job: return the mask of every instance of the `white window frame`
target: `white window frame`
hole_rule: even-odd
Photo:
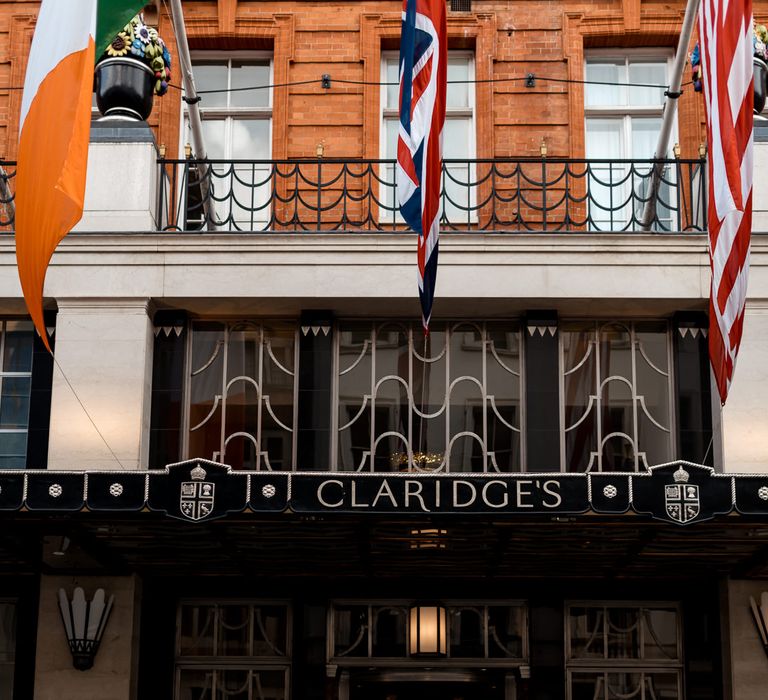
[[[201,95],[199,106],[202,121],[207,117],[225,120],[225,151],[224,160],[237,160],[232,151],[232,130],[234,120],[239,118],[250,119],[262,119],[268,121],[268,138],[269,150],[260,160],[271,160],[273,139],[273,111],[274,89],[268,87],[268,104],[260,107],[205,107],[205,94]],[[274,53],[270,51],[192,51],[191,58],[193,68],[196,62],[213,61],[228,61],[227,84],[221,88],[231,88],[231,61],[269,61],[269,71],[268,84],[272,85],[274,81]],[[186,143],[187,125],[187,106],[181,99],[179,135],[179,154],[183,154]],[[179,192],[176,197],[182,207],[187,207],[185,194],[181,189],[183,185],[182,178],[179,178]],[[267,207],[259,212],[267,222],[271,216],[271,207]],[[227,229],[226,225],[218,228]]]
[[[475,53],[470,50],[449,50],[449,59],[457,57],[466,58],[468,63],[468,102],[471,106],[465,109],[446,107],[446,122],[450,119],[465,119],[469,116],[468,159],[472,160],[477,157],[477,107],[475,85],[476,68]],[[380,97],[379,120],[379,158],[383,160],[387,158],[387,135],[386,122],[399,116],[399,109],[387,107],[387,68],[390,61],[399,62],[399,53],[395,51],[382,51],[380,58]],[[403,224],[404,220],[397,209],[394,213],[380,209],[378,217],[380,223]],[[396,203],[396,188],[380,184],[379,201],[390,204],[389,196]],[[469,206],[475,206],[477,199],[476,187],[472,187],[470,193]],[[476,179],[476,166],[472,164],[469,171],[470,182]],[[472,210],[469,223],[477,223],[477,212]],[[444,178],[441,178],[441,193],[444,188]],[[441,216],[443,215],[441,200]]]
[[[585,146],[587,138],[587,122],[591,119],[601,119],[621,121],[622,148],[623,152],[614,158],[630,160],[638,158],[632,152],[633,141],[632,136],[632,118],[652,117],[663,118],[664,100],[657,106],[624,104],[620,105],[594,106],[588,105],[586,95],[588,86],[585,86],[584,97],[584,126]],[[627,81],[629,81],[628,69],[630,61],[640,59],[666,61],[666,77],[668,81],[671,74],[674,57],[673,49],[661,47],[644,48],[621,50],[613,49],[595,49],[584,52],[583,75],[587,77],[587,67],[590,62],[613,61],[623,60],[626,69]],[[676,114],[671,131],[667,157],[671,157],[672,145],[678,141],[678,122]],[[620,192],[616,197],[620,199],[626,198],[629,194]],[[676,197],[670,204],[677,205]],[[624,91],[633,89],[628,87]]]

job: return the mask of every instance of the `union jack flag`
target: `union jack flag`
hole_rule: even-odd
[[[406,222],[418,235],[418,282],[424,329],[428,333],[436,281],[440,211],[441,163],[443,129],[446,107],[447,61],[447,38],[445,0],[403,0],[402,25],[399,66],[400,98],[400,120],[397,150],[397,196],[401,213]]]
[[[699,16],[699,28],[709,150],[708,174],[709,178],[708,211],[709,247],[712,275],[710,310],[709,354],[721,400],[724,405],[731,384],[742,335],[748,275],[752,213],[753,150],[753,24],[751,0],[703,0]]]

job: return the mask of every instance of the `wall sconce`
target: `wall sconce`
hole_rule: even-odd
[[[681,153],[681,148],[679,143],[675,143],[673,149],[674,157],[679,160]]]
[[[92,599],[87,601],[82,587],[75,587],[71,601],[63,588],[59,588],[59,607],[73,661],[74,668],[83,671],[90,669],[93,665],[95,657],[114,603],[114,594],[105,601],[105,592],[102,588],[97,589]]]
[[[192,148],[191,144],[187,143],[186,143],[184,147],[185,158],[187,159],[191,159],[192,155]]]
[[[705,157],[707,153],[707,149],[706,144],[702,142],[699,147],[698,152],[699,152],[699,156],[701,159],[705,158]]]
[[[445,656],[447,652],[447,613],[446,608],[440,605],[417,605],[410,608],[409,629],[409,651],[411,656]]]
[[[548,151],[546,141],[543,137],[540,144],[540,154],[542,158],[546,157]]]
[[[768,592],[762,592],[760,599],[760,604],[757,603],[754,597],[750,596],[750,609],[762,643],[764,651],[768,656]]]
[[[316,149],[316,157],[319,159],[323,157],[324,153],[324,142],[321,142],[317,144]]]

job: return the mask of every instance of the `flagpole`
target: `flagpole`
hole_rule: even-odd
[[[644,208],[640,223],[643,231],[649,231],[656,214],[656,204],[658,192],[664,168],[664,164],[658,161],[665,159],[668,149],[668,144],[677,110],[677,104],[681,91],[682,78],[687,58],[687,52],[700,0],[688,0],[682,26],[668,91],[667,89],[662,123],[654,155],[654,165],[650,174],[650,183]]]
[[[207,160],[207,155],[204,143],[202,124],[199,106],[200,98],[196,91],[182,8],[180,0],[170,0],[172,23],[176,41],[184,92],[183,100],[187,105],[187,109],[192,138],[193,152],[197,160]],[[199,172],[203,210],[208,230],[213,230],[215,226],[215,211],[211,212],[212,202],[209,196],[209,180]]]

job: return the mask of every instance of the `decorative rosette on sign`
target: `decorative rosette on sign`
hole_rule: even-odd
[[[171,79],[171,56],[163,40],[159,35],[156,29],[145,24],[143,12],[130,21],[115,37],[102,56],[100,60],[111,58],[129,56],[141,61],[150,68],[154,75],[154,93],[160,97],[167,92],[169,83]]]

